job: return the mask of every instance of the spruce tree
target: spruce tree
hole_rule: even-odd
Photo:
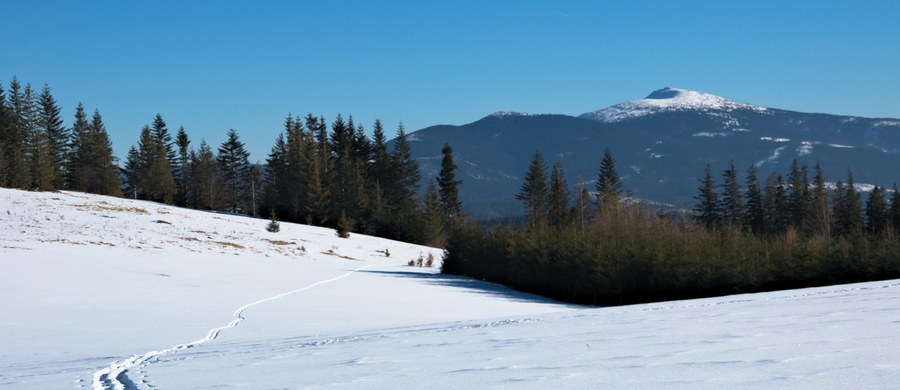
[[[219,171],[224,184],[225,195],[228,200],[228,210],[234,213],[239,212],[246,199],[248,179],[249,169],[249,164],[248,160],[249,154],[245,149],[244,143],[240,141],[237,132],[233,129],[229,129],[226,140],[219,146],[217,159]]]
[[[22,92],[17,79],[13,77],[10,83],[9,92],[7,97],[12,119],[12,130],[9,135],[7,147],[7,155],[6,164],[8,168],[8,185],[13,188],[28,189],[32,186],[31,173],[29,166],[28,146],[30,135],[29,129],[32,117],[31,108],[31,103]]]
[[[885,194],[885,188],[876,185],[870,193],[866,206],[865,213],[865,228],[869,233],[878,234],[882,233],[888,225],[889,212]]]
[[[178,148],[176,164],[174,167],[176,174],[175,178],[177,183],[178,190],[176,198],[176,204],[183,206],[187,204],[188,195],[187,193],[189,176],[188,178],[189,152],[190,139],[183,126],[179,128],[176,134],[175,143]]]
[[[195,188],[191,193],[196,199],[194,203],[200,208],[212,210],[216,210],[222,208],[223,188],[222,182],[219,176],[219,169],[216,156],[209,145],[202,139],[198,150],[192,161],[192,168],[193,183]]]
[[[10,141],[11,133],[13,129],[13,122],[11,112],[7,106],[5,92],[1,82],[0,84],[0,187],[8,186],[7,185],[9,174],[9,167],[7,163],[7,155]]]
[[[548,205],[548,192],[549,190],[546,177],[547,168],[539,149],[534,154],[524,178],[523,183],[515,199],[522,201],[525,209],[525,214],[528,225],[531,230],[544,226],[547,217]]]
[[[118,168],[116,164],[108,134],[99,111],[95,109],[85,142],[82,146],[80,154],[80,159],[83,171],[82,178],[85,182],[81,183],[83,191],[104,195],[121,196],[121,182],[118,176]]]
[[[808,216],[813,208],[811,196],[809,189],[806,167],[800,168],[796,159],[792,164],[788,182],[788,209],[791,226],[798,231],[804,231],[809,223]]]
[[[67,147],[66,168],[65,170],[66,174],[65,180],[67,188],[83,191],[79,186],[84,182],[81,178],[85,174],[83,173],[82,150],[82,145],[87,142],[90,130],[90,126],[83,105],[79,101],[74,116],[74,120],[71,129],[70,139]],[[139,186],[131,186],[136,188]]]
[[[407,215],[415,212],[419,190],[419,183],[421,176],[419,170],[418,162],[412,158],[411,147],[407,138],[403,124],[401,122],[398,126],[397,135],[394,141],[394,146],[391,155],[391,164],[393,168],[394,176],[393,182],[394,188],[385,188],[388,204],[396,207],[395,215]]]
[[[607,147],[602,158],[596,187],[597,193],[597,210],[599,214],[604,210],[610,210],[618,208],[618,204],[623,192],[621,180],[615,167],[615,161],[609,148]]]
[[[722,190],[719,209],[721,214],[721,220],[724,225],[736,227],[741,227],[744,220],[744,204],[736,169],[732,160],[728,168],[724,170],[722,175],[723,179]]]
[[[285,140],[284,133],[280,133],[277,138],[266,160],[266,164],[264,197],[264,207],[268,208],[281,215],[287,215],[287,208],[285,204],[285,200],[287,195],[286,184],[286,173],[288,169],[287,156],[287,144]]]
[[[569,218],[569,200],[568,185],[566,181],[562,164],[557,160],[552,167],[550,177],[548,201],[548,218],[551,226],[560,227],[567,223]]]
[[[765,209],[762,192],[758,180],[756,166],[751,165],[747,173],[746,183],[747,188],[746,197],[745,225],[752,232],[756,234],[761,234],[765,232],[766,228]]]
[[[573,212],[575,220],[578,224],[580,230],[583,234],[585,227],[589,221],[592,213],[591,206],[591,200],[589,191],[587,189],[583,176],[580,176],[580,183],[578,191],[578,196],[573,207]]]
[[[851,235],[855,235],[861,232],[864,226],[860,195],[855,187],[852,172],[848,170],[848,176],[846,185],[839,180],[834,194],[833,207],[833,213],[834,223],[832,233],[834,236],[841,237]]]
[[[896,233],[900,233],[900,193],[898,193],[898,188],[895,183],[892,187],[892,193],[889,212],[889,222],[893,228]]]
[[[444,246],[444,208],[440,200],[438,191],[435,187],[435,181],[429,181],[425,193],[423,203],[423,233],[422,242],[427,245],[438,247]]]
[[[49,86],[45,84],[39,97],[38,110],[38,119],[40,131],[44,132],[49,140],[52,151],[53,161],[52,175],[56,178],[53,184],[54,188],[63,188],[65,185],[65,177],[64,173],[66,165],[65,161],[68,154],[67,148],[70,136],[68,131],[64,125],[61,115],[61,110],[52,94]]]
[[[721,219],[720,217],[718,197],[715,191],[716,186],[713,177],[711,164],[707,164],[705,172],[704,178],[700,180],[700,187],[698,187],[698,193],[695,197],[698,203],[694,206],[695,217],[699,223],[709,229],[717,227]]]
[[[823,235],[827,237],[831,235],[831,216],[829,210],[829,203],[828,192],[826,187],[823,169],[818,163],[815,168],[815,174],[811,194],[811,203],[810,207],[811,213],[811,226],[810,231],[814,234]]]
[[[162,147],[169,166],[173,171],[171,176],[175,177],[176,173],[173,168],[177,166],[177,155],[174,146],[174,142],[171,135],[168,130],[167,125],[160,113],[157,113],[152,124],[152,135],[157,144]]]
[[[135,146],[131,146],[127,154],[125,165],[123,169],[123,172],[126,179],[125,188],[125,196],[134,199],[138,199],[138,197],[141,192],[140,186],[141,172],[143,165],[141,154]]]
[[[31,169],[32,188],[39,191],[48,191],[56,189],[54,185],[58,179],[56,173],[57,173],[52,142],[46,132],[38,129],[31,135],[29,158],[29,165]]]
[[[455,172],[458,166],[454,163],[453,151],[449,143],[445,143],[441,151],[442,155],[441,168],[437,179],[440,202],[444,221],[448,223],[461,214],[462,201],[459,198],[459,187],[463,182],[460,180],[456,180]]]
[[[786,231],[790,223],[790,218],[786,188],[783,178],[780,174],[773,173],[767,179],[764,194],[764,202],[766,213],[766,229],[769,234],[780,234]]]

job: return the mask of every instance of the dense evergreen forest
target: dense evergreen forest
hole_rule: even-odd
[[[622,187],[611,152],[605,150],[593,195],[582,184],[571,197],[560,165],[555,163],[549,173],[541,154],[535,153],[517,198],[524,204],[525,217],[523,225],[490,225],[469,221],[457,221],[449,234],[442,271],[487,280],[572,302],[610,305],[802,287],[900,277],[900,200],[895,186],[891,191],[877,185],[870,193],[865,206],[848,170],[847,179],[828,186],[818,165],[810,182],[808,168],[795,162],[786,179],[777,173],[759,181],[755,166],[748,168],[742,185],[733,163],[723,171],[718,185],[710,165],[699,182],[694,213],[651,212],[632,199]]]
[[[443,168],[436,180],[430,180],[424,199],[420,200],[418,163],[412,158],[402,123],[398,128],[393,149],[388,151],[385,133],[380,120],[374,123],[372,140],[363,127],[339,115],[329,125],[324,118],[310,114],[303,118],[288,115],[264,165],[250,163],[244,144],[235,130],[229,130],[225,141],[215,149],[202,139],[197,146],[182,126],[173,135],[160,113],[139,131],[136,144],[129,149],[123,165],[119,168],[99,110],[89,119],[82,104],[77,105],[71,127],[67,127],[49,86],[36,93],[29,84],[22,85],[14,76],[6,89],[0,89],[0,186],[30,190],[49,191],[62,189],[156,201],[191,208],[223,211],[336,228],[341,236],[356,232],[438,246],[444,243],[444,225],[459,214],[458,182],[454,177],[455,166],[449,144],[443,148]]]

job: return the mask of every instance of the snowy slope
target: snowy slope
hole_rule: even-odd
[[[581,114],[581,118],[594,120],[609,123],[665,112],[680,111],[715,111],[730,112],[736,110],[766,111],[765,107],[745,103],[706,93],[682,89],[667,87],[653,92],[645,98],[618,104],[589,113]]]
[[[406,267],[408,260],[440,250],[356,235],[347,240],[336,238],[333,231],[283,223],[281,233],[266,233],[264,220],[179,209],[152,203],[72,193],[33,193],[0,189],[0,370],[0,388],[21,389],[74,388],[180,389],[203,388],[509,388],[894,388],[900,385],[900,367],[894,355],[900,346],[900,281],[896,281],[613,308],[572,307],[465,278],[442,276],[434,269]]]

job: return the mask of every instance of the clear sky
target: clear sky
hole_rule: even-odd
[[[183,125],[196,146],[201,138],[218,147],[230,127],[236,129],[251,151],[251,159],[264,161],[288,113],[324,115],[329,123],[338,112],[369,129],[376,118],[381,118],[391,136],[401,120],[409,132],[437,124],[466,124],[498,110],[577,115],[646,95],[665,86],[697,90],[770,107],[861,116],[900,118],[900,1],[442,1],[68,1],[0,1],[3,16],[0,25],[0,78],[5,88],[13,75],[37,88],[49,83],[69,125],[79,100],[90,111],[99,109],[111,134],[117,156],[121,158],[138,137],[140,128],[160,112],[172,131]]]

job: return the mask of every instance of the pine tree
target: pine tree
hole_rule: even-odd
[[[695,216],[699,223],[709,229],[717,227],[721,219],[718,207],[719,204],[717,195],[715,191],[715,185],[711,165],[707,164],[704,178],[700,180],[701,185],[698,189],[698,193],[694,198],[699,202],[694,206]]]
[[[38,120],[40,131],[44,132],[49,140],[52,151],[53,161],[52,174],[55,178],[53,185],[54,188],[63,188],[65,185],[65,176],[66,158],[68,154],[67,148],[70,136],[68,131],[64,126],[60,108],[52,95],[50,87],[45,84],[39,97],[38,110]]]
[[[895,183],[892,188],[892,193],[890,206],[889,213],[889,222],[893,228],[896,233],[900,233],[900,193],[898,193],[898,188]]]
[[[82,178],[87,180],[82,185],[83,190],[87,192],[104,195],[121,196],[121,181],[118,176],[118,168],[115,163],[111,142],[99,111],[95,109],[85,142],[81,149],[80,158],[84,174]]]
[[[133,199],[138,199],[139,194],[141,191],[140,186],[141,172],[143,164],[140,152],[138,150],[135,146],[131,146],[128,152],[123,172],[126,178],[125,189],[125,196],[129,197]]]
[[[385,188],[386,196],[389,205],[394,207],[393,215],[407,215],[415,213],[419,190],[419,183],[421,176],[419,170],[418,162],[412,158],[410,146],[402,122],[398,126],[397,135],[394,141],[394,146],[391,156],[391,164],[393,168],[394,176],[392,180],[393,188]]]
[[[29,164],[31,168],[32,188],[39,191],[49,191],[55,189],[54,183],[58,180],[56,175],[54,153],[51,140],[45,132],[41,130],[36,130],[31,136],[29,158]]]
[[[187,191],[188,187],[188,179],[189,151],[190,139],[183,126],[179,128],[176,134],[175,143],[178,149],[176,164],[173,168],[176,173],[175,177],[178,189],[176,200],[176,204],[183,206],[187,204],[188,195]]]
[[[546,177],[547,168],[539,149],[534,154],[527,171],[522,185],[515,199],[522,201],[525,209],[525,213],[529,228],[533,230],[543,226],[546,222],[548,206],[548,192],[549,190]]]
[[[835,236],[840,237],[859,234],[864,228],[860,196],[854,185],[852,172],[848,170],[848,176],[846,185],[839,180],[834,195],[832,215],[834,219],[832,234]]]
[[[0,84],[0,187],[6,186],[8,181],[9,173],[9,167],[7,163],[7,148],[9,147],[11,134],[13,130],[13,123],[11,111],[7,106],[5,92],[1,82]]]
[[[788,201],[784,181],[781,175],[772,173],[767,179],[764,194],[764,202],[766,213],[766,220],[767,232],[770,234],[780,234],[786,232],[790,222],[790,216],[788,206]]]
[[[745,220],[745,225],[752,232],[756,234],[763,234],[766,230],[766,222],[765,209],[762,192],[758,180],[756,166],[751,164],[747,174],[746,210],[744,214]]]
[[[562,164],[557,160],[552,167],[550,177],[548,201],[548,218],[551,226],[560,227],[567,223],[569,219],[569,200],[568,185],[566,181]]]
[[[210,146],[202,139],[198,151],[192,159],[191,167],[193,180],[192,182],[195,187],[191,192],[196,199],[194,202],[199,208],[212,210],[216,210],[222,207],[222,200],[223,186],[219,174],[219,170],[217,159]]]
[[[280,225],[277,219],[277,215],[274,209],[270,209],[270,222],[267,224],[266,229],[267,231],[272,233],[276,233],[280,231]]]
[[[723,179],[722,190],[719,209],[721,214],[721,220],[724,225],[737,227],[741,227],[744,220],[744,205],[743,198],[738,180],[737,173],[733,161],[731,161],[728,168],[722,174]]]
[[[277,138],[266,160],[265,184],[264,197],[264,206],[282,215],[287,215],[287,208],[284,200],[287,194],[285,181],[288,168],[287,157],[287,144],[285,140],[284,133],[280,133]]]
[[[453,152],[452,147],[446,142],[441,150],[442,156],[441,168],[437,179],[439,196],[444,221],[448,223],[453,220],[461,214],[462,203],[459,197],[459,187],[463,182],[460,180],[456,180],[455,173],[457,166],[454,161]]]
[[[422,239],[424,244],[439,247],[443,246],[444,242],[444,208],[440,201],[438,190],[435,187],[435,181],[429,181],[426,190],[423,203],[423,235]]]
[[[865,230],[874,234],[879,234],[883,232],[888,225],[889,213],[887,202],[885,196],[885,189],[879,186],[875,186],[870,194],[866,204],[865,215]]]
[[[20,89],[21,87],[15,75],[10,82],[7,98],[7,105],[10,123],[4,146],[6,147],[6,158],[4,163],[7,168],[7,178],[6,183],[8,187],[15,188],[28,188],[31,184],[30,171],[28,167],[27,158],[24,152],[26,149],[26,134],[22,116],[24,100]]]
[[[590,194],[586,187],[584,177],[579,175],[580,180],[579,181],[580,183],[578,192],[578,196],[573,207],[573,212],[575,220],[578,224],[580,230],[583,234],[585,227],[589,221],[592,213]]]
[[[615,161],[609,148],[607,146],[602,159],[596,186],[597,194],[597,210],[599,214],[604,210],[613,210],[618,208],[618,204],[623,192],[621,180],[615,167]]]
[[[90,129],[90,124],[88,121],[83,105],[79,102],[77,106],[71,130],[70,139],[67,149],[66,166],[65,170],[66,174],[65,180],[67,188],[70,188],[84,191],[77,186],[84,181],[79,181],[83,174],[83,163],[81,160],[82,149],[82,144],[86,143]],[[131,186],[135,188],[140,186]]]
[[[831,236],[831,216],[829,210],[829,203],[828,194],[825,182],[824,173],[820,165],[818,163],[815,168],[815,174],[811,194],[810,214],[811,223],[810,232],[818,235]]]
[[[175,177],[176,173],[173,168],[177,166],[177,156],[174,147],[174,142],[168,130],[167,125],[160,113],[157,113],[153,120],[152,129],[153,138],[156,142],[156,143],[162,147],[169,166],[172,171],[172,176]]]
[[[233,129],[229,129],[226,141],[221,144],[218,150],[217,160],[219,169],[225,188],[225,195],[228,200],[228,209],[234,213],[239,212],[241,207],[244,203],[247,189],[245,186],[248,182],[249,164],[248,160],[249,154],[245,149],[244,143],[240,141],[237,132]]]
[[[790,225],[799,231],[804,231],[809,223],[809,215],[813,208],[806,167],[800,168],[796,159],[792,164],[788,182],[788,209],[790,221]]]

